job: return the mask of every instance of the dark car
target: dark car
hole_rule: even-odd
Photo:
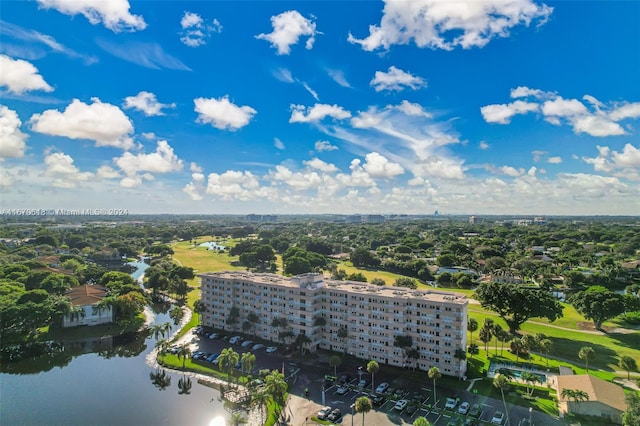
[[[475,405],[474,403],[469,412],[469,416],[475,418],[479,418],[482,414],[482,409],[480,405],[476,403]]]
[[[418,403],[414,402],[416,401],[410,401],[405,410],[405,413],[409,415],[411,415],[415,413],[419,407]]]
[[[337,408],[336,408],[327,416],[327,420],[334,422],[338,421],[342,416],[341,410]]]
[[[351,380],[351,376],[347,375],[342,375],[339,380],[339,383],[349,383]]]
[[[385,399],[382,395],[372,395],[370,399],[371,399],[373,405],[378,406],[382,405],[384,403]]]

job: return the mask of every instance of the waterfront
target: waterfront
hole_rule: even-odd
[[[146,357],[153,350],[155,343],[154,337],[141,333],[128,339],[114,338],[110,349],[98,348],[96,353],[91,345],[86,346],[87,353],[77,349],[67,354],[45,355],[34,360],[22,360],[11,373],[3,372],[0,376],[0,425],[123,425],[127,424],[144,425],[210,425],[216,418],[216,424],[222,426],[221,419],[229,418],[218,398],[218,392],[209,387],[201,385],[194,379],[190,394],[179,394],[178,383],[183,374],[168,372],[172,384],[163,390],[155,387],[149,375],[156,370],[146,363]],[[154,324],[171,321],[165,308],[156,307],[151,312]],[[133,275],[137,279],[143,271],[138,270]]]

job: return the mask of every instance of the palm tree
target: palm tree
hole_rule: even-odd
[[[247,315],[247,319],[252,325],[254,337],[256,337],[256,325],[260,323],[260,318],[256,313],[252,312]]]
[[[492,339],[493,335],[490,327],[482,327],[480,330],[479,334],[479,338],[484,344],[485,348],[485,352],[487,352],[487,356],[489,355],[488,352],[488,344]]]
[[[242,372],[246,374],[249,374],[255,365],[256,357],[253,353],[249,352],[247,352],[242,354],[240,362],[241,362]]]
[[[540,378],[537,375],[527,371],[521,373],[520,378],[521,380],[525,382],[527,388],[527,392],[530,396],[533,394],[534,388],[535,383],[540,382]]]
[[[436,381],[441,378],[441,373],[439,369],[440,368],[433,366],[435,367],[431,367],[428,371],[428,377],[433,380],[434,400],[434,406],[437,401],[436,386]]]
[[[510,333],[507,330],[503,329],[496,334],[496,339],[501,342],[500,355],[503,355],[504,343],[509,341],[511,337]]]
[[[239,361],[239,354],[232,349],[234,348],[226,348],[221,351],[221,353],[218,358],[218,362],[219,368],[223,371],[227,371],[228,377],[228,382],[231,382],[231,373],[232,369]]]
[[[365,424],[365,413],[369,412],[372,408],[372,404],[371,400],[367,397],[366,396],[362,396],[355,401],[355,411],[358,413],[362,413],[363,415],[363,421],[362,425],[364,426]]]
[[[477,331],[478,329],[478,321],[475,319],[470,317],[469,316],[467,325],[467,329],[470,333],[470,342],[472,345],[473,341],[473,332]]]
[[[236,412],[232,414],[231,421],[233,426],[238,426],[241,424],[246,424],[247,422],[246,418],[240,412]]]
[[[260,424],[264,424],[264,418],[265,410],[270,400],[271,399],[269,395],[264,389],[261,389],[257,392],[251,393],[251,406],[258,406],[260,410],[261,416],[261,420]]]
[[[626,371],[627,371],[627,379],[630,380],[630,372],[632,371],[636,371],[637,369],[637,364],[634,358],[626,355],[621,357],[620,356],[619,364],[620,368],[621,368]]]
[[[337,366],[338,366],[342,363],[342,359],[340,356],[336,355],[332,355],[329,359],[329,363],[334,369],[334,377],[338,378],[337,377]]]
[[[180,345],[176,354],[179,360],[182,359],[182,367],[184,370],[186,362],[187,358],[191,355],[191,351],[189,345],[187,343]]]
[[[277,370],[273,370],[272,372],[268,374],[265,378],[264,390],[280,407],[284,407],[284,395],[286,394],[288,385],[287,384],[282,373]]]
[[[346,340],[348,337],[348,330],[346,326],[341,326],[337,332],[337,337],[343,342],[344,346],[344,353],[346,356],[347,350],[347,345]]]
[[[497,323],[494,323],[492,327],[492,333],[495,338],[496,338],[495,350],[495,354],[497,357],[498,353],[498,342],[501,341],[501,336],[504,332],[505,331],[501,325]]]
[[[184,376],[178,381],[179,394],[190,394],[190,393],[192,386],[192,382],[190,378],[185,376]]]
[[[579,412],[579,407],[581,402],[589,400],[589,395],[585,391],[578,389],[571,389],[563,388],[561,392],[561,397],[566,400],[573,399],[576,406],[576,414],[580,413]]]
[[[585,361],[585,367],[586,365],[587,374],[589,371],[589,361],[595,357],[595,352],[593,348],[589,346],[585,346],[580,349],[578,356],[580,359]]]
[[[545,354],[546,359],[546,363],[547,369],[549,366],[549,354],[551,351],[553,347],[553,343],[550,339],[546,338],[548,339],[542,339],[539,343],[539,345],[542,350]]]
[[[170,344],[166,339],[157,340],[155,346],[158,350],[158,354],[162,359],[166,353],[169,348]]]
[[[413,426],[431,426],[432,424],[424,417],[420,416],[415,419],[413,423]]]
[[[170,322],[166,322],[161,325],[163,332],[163,337],[166,335],[168,338],[172,330],[172,326]]]
[[[516,362],[518,362],[520,354],[520,353],[523,349],[523,345],[521,339],[516,337],[511,341],[510,346],[511,352],[516,354]]]
[[[148,328],[149,332],[153,335],[156,341],[158,341],[162,336],[162,338],[166,337],[164,328],[162,324],[154,324],[154,325]]]
[[[504,412],[507,419],[505,425],[509,425],[509,416],[505,398],[504,393],[504,389],[508,387],[510,383],[509,376],[499,373],[494,376],[493,382],[493,386],[500,389],[501,394],[504,408]]]
[[[202,314],[203,314],[208,311],[207,310],[206,305],[203,301],[199,300],[198,299],[195,303],[194,301],[193,309],[195,313],[199,315],[199,324],[202,324]]]
[[[375,374],[379,371],[380,368],[378,363],[376,361],[372,360],[367,365],[367,370],[372,376],[372,392],[373,392],[375,388],[374,383]]]

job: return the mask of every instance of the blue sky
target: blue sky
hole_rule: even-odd
[[[2,208],[128,209],[130,213],[294,214],[299,213],[516,214],[523,215],[640,214],[640,2],[498,0],[454,2],[428,0],[339,2],[335,1],[291,2],[137,1],[39,0],[3,2],[0,12],[0,199]]]

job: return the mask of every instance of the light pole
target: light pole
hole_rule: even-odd
[[[354,418],[355,414],[354,410],[355,408],[355,404],[353,404],[351,405],[352,415],[351,422],[351,426],[354,426]]]
[[[532,424],[532,407],[529,407],[529,425],[527,426],[531,426]]]

